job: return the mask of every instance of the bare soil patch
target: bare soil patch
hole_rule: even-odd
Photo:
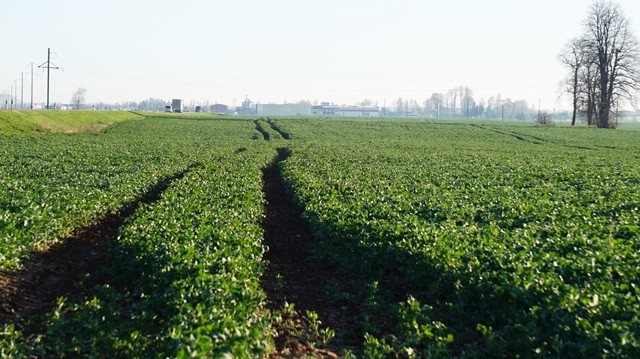
[[[329,358],[335,357],[344,349],[354,349],[361,345],[360,339],[351,336],[358,324],[352,308],[340,306],[327,299],[326,286],[327,282],[341,275],[337,267],[332,263],[314,258],[313,253],[316,243],[310,230],[301,215],[301,211],[287,192],[280,173],[279,164],[289,156],[287,149],[278,149],[278,156],[272,164],[263,170],[264,191],[266,198],[265,217],[262,224],[266,243],[269,249],[266,255],[269,265],[262,279],[262,285],[267,295],[270,309],[283,312],[283,323],[277,327],[276,352],[271,355],[272,358],[295,358],[307,356]],[[336,336],[331,343],[320,348],[316,343],[310,343],[316,336],[305,317],[306,310],[316,312],[323,327],[328,327],[335,330]],[[295,313],[285,310],[285,303],[294,304]]]
[[[64,297],[73,298],[85,293],[90,283],[97,280],[95,275],[99,269],[107,263],[107,253],[117,234],[119,226],[124,222],[124,217],[117,215],[111,215],[99,221],[95,225],[78,230],[76,234],[60,243],[49,248],[45,251],[32,254],[27,260],[22,263],[20,269],[11,271],[0,271],[0,324],[14,324],[20,327],[23,319],[48,312],[55,307],[57,298]],[[81,281],[85,281],[84,287],[77,284]]]
[[[40,252],[36,252],[22,262],[18,270],[0,270],[0,324],[13,324],[22,330],[27,319],[44,315],[54,308],[58,297],[77,298],[87,295],[95,285],[106,282],[107,278],[100,278],[100,269],[108,263],[110,247],[117,237],[120,228],[142,203],[150,204],[158,200],[171,183],[182,178],[191,169],[201,164],[193,164],[164,179],[154,185],[137,200],[124,206],[119,212],[100,219],[90,226],[80,228],[70,237]]]

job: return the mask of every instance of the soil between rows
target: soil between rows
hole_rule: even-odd
[[[24,262],[19,270],[8,270],[0,271],[0,324],[13,324],[19,327],[23,324],[23,320],[33,316],[43,315],[55,307],[57,298],[62,297],[75,298],[81,296],[91,284],[97,280],[94,275],[107,263],[107,253],[117,233],[119,227],[124,220],[121,216],[111,215],[103,219],[94,225],[80,230],[72,237],[42,252],[34,253]],[[81,279],[87,284],[81,288],[77,285]]]
[[[109,249],[117,237],[120,228],[142,203],[150,204],[159,200],[162,193],[175,181],[183,178],[188,171],[202,164],[194,163],[153,185],[137,200],[127,204],[116,214],[107,215],[91,225],[78,229],[71,237],[67,238],[43,251],[33,253],[23,262],[18,270],[0,270],[0,324],[14,324],[21,330],[27,319],[40,317],[54,309],[58,297],[78,298],[88,294],[95,285],[105,282],[108,278],[100,278],[100,271],[108,262]]]
[[[286,314],[288,322],[296,323],[296,328],[277,327],[276,350],[270,358],[298,358],[303,356],[334,358],[344,349],[357,349],[361,344],[360,340],[352,336],[358,323],[350,308],[341,307],[327,300],[325,287],[329,280],[341,275],[333,263],[313,259],[315,241],[311,232],[301,216],[301,211],[286,191],[278,165],[288,157],[288,150],[279,149],[277,159],[263,171],[263,188],[266,198],[265,217],[262,224],[269,249],[265,257],[270,262],[260,282],[268,297],[268,305],[271,310],[283,311],[286,302],[295,304],[295,313]],[[109,249],[117,237],[119,229],[135,211],[141,203],[151,203],[158,200],[162,192],[175,180],[182,178],[188,170],[197,165],[193,165],[157,184],[137,202],[130,205],[119,213],[104,217],[93,225],[80,229],[72,236],[42,252],[35,253],[23,262],[19,270],[0,270],[0,324],[15,324],[19,330],[29,317],[37,318],[51,311],[56,306],[56,299],[63,296],[72,299],[87,295],[93,286],[108,279],[99,278],[100,269],[109,262]],[[331,344],[321,347],[307,340],[314,335],[310,333],[303,316],[306,310],[316,312],[323,326],[335,330],[336,337]]]
[[[340,276],[338,269],[334,264],[314,258],[313,253],[315,245],[314,237],[301,215],[301,211],[287,192],[280,173],[279,164],[288,157],[288,150],[278,148],[278,156],[272,164],[263,170],[263,190],[266,196],[265,217],[262,224],[264,231],[264,239],[269,248],[265,256],[269,263],[262,280],[262,286],[267,294],[269,309],[282,311],[286,303],[294,303],[297,318],[289,318],[303,326],[297,330],[304,333],[294,333],[284,328],[276,328],[279,334],[276,340],[277,352],[272,354],[271,358],[297,358],[306,356],[317,357],[335,357],[344,349],[356,349],[361,343],[352,335],[358,324],[351,308],[341,307],[327,299],[326,286],[329,280]],[[319,350],[311,343],[307,343],[303,315],[306,311],[313,311],[317,313],[323,326],[333,329],[337,336],[331,345]]]

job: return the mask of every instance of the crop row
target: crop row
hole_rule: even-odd
[[[118,143],[88,141],[84,138],[65,135],[56,135],[49,137],[2,137],[0,161],[3,175],[0,179],[0,234],[6,241],[0,250],[0,266],[5,267],[14,266],[36,248],[45,247],[72,234],[74,229],[91,224],[94,219],[117,211],[127,203],[133,201],[147,188],[177,170],[177,164],[170,159],[165,161],[158,152],[159,161],[142,161],[140,152]]]
[[[41,356],[51,352],[60,355],[138,357],[215,357],[227,354],[257,356],[266,354],[271,347],[269,318],[261,309],[265,297],[257,281],[263,269],[260,220],[262,215],[261,168],[270,158],[258,152],[246,151],[239,155],[205,156],[202,167],[195,167],[163,193],[159,201],[139,209],[120,230],[119,238],[112,251],[111,263],[103,270],[108,282],[95,289],[95,295],[76,302],[59,301],[57,309],[45,320],[46,334],[37,333],[27,338],[20,338],[17,332],[12,339],[16,345],[16,354]]]
[[[285,132],[282,132],[272,120],[263,118],[254,120],[254,122],[256,131],[253,136],[253,140],[254,139],[277,140],[288,139],[289,134]]]
[[[339,263],[375,297],[366,300],[396,318],[397,330],[371,328],[367,338],[367,356],[403,355],[481,357],[539,356],[582,357],[637,357],[640,353],[640,286],[638,269],[640,265],[640,168],[636,159],[621,149],[634,145],[622,141],[612,149],[589,150],[590,143],[573,137],[566,141],[573,146],[539,145],[486,129],[449,125],[350,123],[315,124],[342,134],[342,140],[317,138],[321,131],[305,132],[303,122],[292,121],[283,125],[298,129],[297,138],[316,135],[317,144],[295,148],[283,171],[291,191],[296,196],[316,234],[323,242],[323,254]],[[546,136],[529,129],[531,135]]]
[[[67,135],[63,134],[30,136],[0,136],[0,235],[3,239],[3,244],[0,248],[0,267],[14,267],[35,250],[46,247],[71,235],[78,228],[90,225],[98,218],[120,211],[135,201],[153,185],[176,172],[186,164],[196,161],[200,153],[208,151],[212,144],[225,144],[231,152],[235,143],[251,137],[251,127],[246,123],[227,121],[214,122],[196,121],[181,122],[158,119],[123,123],[103,133]]]
[[[258,280],[264,268],[261,221],[264,202],[262,193],[261,170],[275,155],[276,150],[251,140],[254,125],[249,121],[219,120],[215,121],[164,119],[147,120],[120,124],[100,134],[28,137],[3,137],[2,141],[22,145],[2,148],[14,159],[3,164],[9,174],[3,183],[22,183],[23,188],[9,188],[11,208],[5,218],[12,223],[31,218],[38,221],[28,226],[3,226],[4,235],[22,250],[6,252],[6,263],[28,255],[35,248],[49,244],[107,213],[115,213],[138,201],[146,190],[176,172],[187,171],[163,191],[156,202],[139,205],[135,213],[126,219],[110,252],[108,264],[95,275],[96,279],[80,283],[86,296],[59,299],[56,308],[44,317],[4,326],[0,336],[0,356],[186,357],[262,356],[272,349],[270,316],[263,306],[265,297]]]
[[[258,281],[264,269],[261,221],[264,202],[260,171],[275,155],[273,144],[255,139],[284,139],[291,154],[281,167],[289,190],[301,206],[320,244],[320,254],[338,264],[346,278],[334,278],[328,288],[329,296],[351,308],[362,307],[363,357],[640,357],[640,253],[640,165],[630,150],[637,149],[637,135],[629,132],[578,133],[569,130],[404,122],[210,119],[198,117],[183,119],[168,116],[119,124],[99,134],[28,136],[0,136],[0,233],[8,245],[0,247],[2,267],[18,266],[27,255],[71,235],[79,228],[132,206],[151,188],[178,172],[187,171],[162,192],[156,202],[142,205],[122,225],[106,266],[97,276],[101,282],[81,291],[87,297],[61,298],[55,310],[44,317],[1,328],[0,356],[187,357],[261,357],[273,348],[271,322]]]

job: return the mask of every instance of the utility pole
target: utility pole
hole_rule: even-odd
[[[47,70],[47,94],[46,109],[49,109],[50,90],[50,70],[53,69],[60,69],[54,64],[52,64],[50,60],[51,54],[50,48],[48,48],[48,58],[46,62],[39,66],[39,68],[46,68]]]
[[[11,100],[11,110],[17,109],[17,80],[14,81],[14,86],[12,87]]]
[[[33,63],[31,63],[31,92],[30,109],[32,110],[34,109],[33,102],[33,80],[34,76],[33,71]]]
[[[23,110],[24,102],[24,72],[21,72],[21,104],[20,109]]]
[[[469,119],[469,113],[470,99],[471,98],[467,97],[466,110],[466,115],[468,121]]]

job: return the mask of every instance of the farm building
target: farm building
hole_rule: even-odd
[[[332,105],[327,103],[323,103],[318,106],[313,106],[312,110],[312,114],[318,116],[325,116],[348,117],[380,117],[380,109],[376,106],[344,106]]]
[[[210,106],[210,112],[218,114],[225,114],[229,113],[229,110],[227,105],[221,104],[215,104]]]
[[[261,116],[290,116],[311,115],[311,106],[306,104],[257,104],[257,114]]]

